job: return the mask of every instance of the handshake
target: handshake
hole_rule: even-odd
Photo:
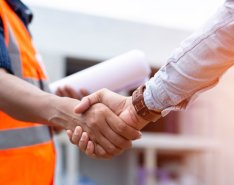
[[[125,150],[131,147],[132,141],[140,138],[141,134],[140,130],[149,122],[140,117],[136,112],[132,102],[132,98],[123,96],[115,93],[106,89],[100,90],[90,95],[85,90],[81,90],[82,96],[86,96],[80,101],[74,99],[81,99],[77,92],[67,86],[63,88],[58,88],[56,94],[60,96],[65,96],[71,98],[64,98],[65,103],[73,105],[73,109],[71,111],[71,107],[65,107],[62,118],[58,119],[54,118],[50,121],[60,122],[60,125],[67,130],[67,134],[71,142],[72,143],[77,146],[87,155],[94,158],[102,158],[107,159],[119,154]]]

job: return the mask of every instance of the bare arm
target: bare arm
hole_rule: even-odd
[[[74,131],[76,126],[81,126],[85,132],[87,132],[92,139],[93,140],[102,147],[98,147],[96,153],[101,157],[107,157],[118,154],[124,149],[128,148],[132,145],[130,139],[136,139],[140,135],[138,131],[128,126],[111,111],[103,105],[96,105],[95,107],[85,114],[74,114],[74,107],[79,104],[78,100],[66,97],[60,97],[44,92],[28,83],[8,73],[4,70],[0,68],[0,109],[12,117],[16,119],[28,122],[34,122],[60,127],[64,129],[70,129]],[[123,126],[128,138],[121,137]]]
[[[0,69],[0,109],[12,117],[19,120],[29,122],[36,122],[53,126],[60,126],[67,127],[67,125],[59,125],[55,122],[50,122],[52,117],[59,114],[59,110],[54,108],[59,105],[60,101],[56,96],[42,91],[38,88],[26,82],[19,78],[7,73],[4,69]],[[77,100],[76,104],[79,103]]]

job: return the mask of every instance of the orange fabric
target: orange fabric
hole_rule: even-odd
[[[7,29],[4,29],[4,36],[6,44],[7,45],[8,45],[9,39],[9,37]],[[5,18],[2,18],[3,27],[6,28],[7,28],[7,24],[6,23]],[[3,17],[4,17],[1,7],[1,6],[0,6],[0,16]],[[1,0],[0,1],[0,5],[1,5],[1,1]]]
[[[31,146],[0,150],[0,185],[52,185],[53,183],[54,172],[55,162],[55,151],[52,139],[48,142],[35,145]],[[4,0],[0,0],[0,14],[4,27],[4,34],[6,43],[8,46],[9,35],[8,31],[8,27],[10,27],[12,31],[14,36],[20,53],[20,57],[21,61],[19,61],[22,65],[22,70],[23,78],[29,78],[39,80],[46,80],[46,76],[43,71],[36,57],[36,51],[33,46],[30,34],[28,32],[21,21]],[[29,127],[36,126],[39,124],[33,123],[29,123],[18,121],[14,119],[2,112],[0,112],[0,131],[4,130],[8,130],[18,128],[24,128]]]
[[[38,125],[38,124],[27,122],[19,121],[14,119],[6,114],[2,112],[0,112],[0,131],[3,130],[12,129],[21,128],[30,127]]]
[[[41,80],[46,79],[46,76],[40,66],[40,65],[37,60],[35,48],[33,47],[32,40],[29,33],[18,16],[17,16],[9,6],[4,0],[1,0],[2,12],[7,18],[7,20],[11,28],[19,46],[21,62],[23,71],[22,72],[24,78],[29,78],[38,79],[38,76]]]
[[[54,152],[54,148],[51,142],[50,143],[46,143],[38,145],[27,147],[18,148],[9,150],[0,150],[0,184],[3,185],[53,185],[54,165],[50,165],[55,163],[55,156],[50,154]]]

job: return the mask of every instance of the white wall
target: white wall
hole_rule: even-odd
[[[169,56],[170,52],[187,36],[191,33],[190,32],[181,30],[167,28],[135,22],[115,20],[113,19],[101,17],[97,17],[74,12],[69,12],[58,10],[49,9],[42,7],[32,7],[35,14],[35,18],[31,27],[34,39],[34,41],[42,53],[52,53],[56,55],[68,55],[99,59],[106,59],[135,48],[143,50],[147,55],[151,63],[155,65],[160,66],[165,63],[165,59]]]

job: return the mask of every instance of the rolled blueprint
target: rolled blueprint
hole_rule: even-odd
[[[145,83],[149,79],[150,69],[145,56],[144,53],[138,50],[133,50],[126,53],[110,59],[93,66],[69,76],[55,82],[50,85],[51,91],[54,93],[58,87],[62,87],[66,85],[71,87],[78,91],[82,88],[86,89],[90,93],[94,92],[102,88],[107,88],[113,91],[117,92],[125,90],[131,90]]]

